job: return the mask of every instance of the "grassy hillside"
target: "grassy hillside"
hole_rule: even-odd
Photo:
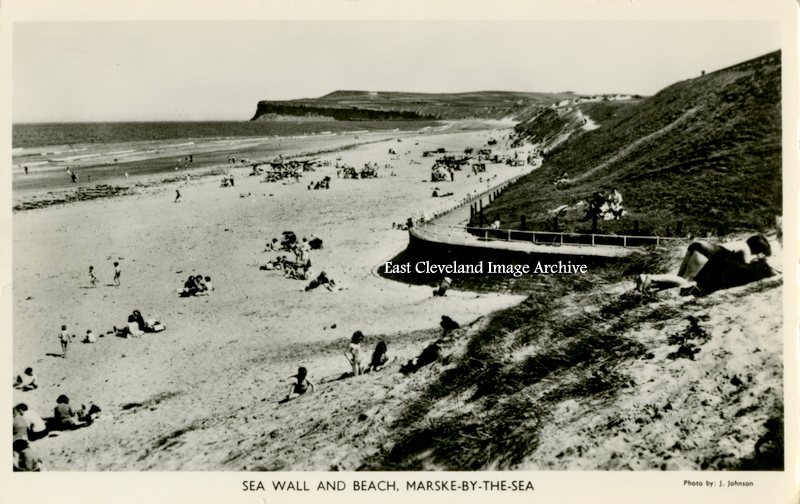
[[[488,208],[488,215],[512,226],[524,215],[530,223],[550,230],[551,222],[546,210],[588,198],[594,191],[607,191],[616,187],[624,197],[623,204],[631,215],[619,223],[603,223],[604,232],[631,232],[634,220],[640,220],[642,232],[668,233],[682,220],[685,230],[696,234],[715,233],[768,228],[781,212],[781,70],[780,53],[776,52],[716,72],[677,83],[646,99],[626,104],[595,103],[578,105],[582,111],[602,126],[594,131],[577,132],[549,153],[543,166],[500,197]],[[562,126],[547,124],[552,119],[542,115],[517,127],[517,135],[536,140],[535,132]],[[560,224],[568,229],[586,229],[590,224],[578,222],[583,213],[576,211],[564,216]],[[553,180],[566,171],[572,183],[555,188]]]
[[[377,116],[385,115],[391,119],[461,119],[470,118],[499,119],[520,114],[522,118],[529,117],[531,108],[543,107],[576,96],[570,93],[532,93],[493,91],[441,94],[423,93],[349,91],[336,91],[321,97],[282,101],[261,101],[252,120],[256,120],[267,114],[280,113],[291,116],[303,116],[309,113],[331,117],[337,113],[337,120],[360,120],[362,115]]]
[[[631,257],[611,268],[597,270],[582,278],[546,278],[547,287],[533,292],[523,304],[495,314],[489,319],[436,341],[440,360],[428,370],[421,391],[398,410],[387,414],[389,421],[375,426],[389,429],[389,440],[362,468],[372,470],[777,470],[783,469],[782,334],[780,316],[771,316],[770,305],[781,302],[782,292],[780,277],[698,298],[664,294],[655,300],[630,291],[631,282],[620,281],[623,273],[673,270],[675,257],[662,253]]]

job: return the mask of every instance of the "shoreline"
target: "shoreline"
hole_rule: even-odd
[[[388,131],[379,130],[339,133],[328,135],[299,135],[283,137],[260,137],[247,139],[247,145],[237,139],[231,143],[224,141],[214,141],[209,144],[225,142],[224,146],[214,145],[198,147],[192,138],[171,146],[181,148],[168,153],[161,153],[158,145],[151,142],[135,142],[123,144],[93,144],[95,148],[105,146],[104,151],[99,153],[82,166],[74,163],[61,163],[43,170],[32,169],[26,176],[22,169],[23,163],[13,160],[12,189],[12,203],[15,207],[25,203],[26,198],[37,198],[49,191],[64,191],[58,199],[63,200],[63,195],[80,188],[93,187],[100,184],[132,186],[141,183],[149,186],[161,181],[156,177],[168,175],[193,176],[202,169],[221,170],[249,167],[252,162],[265,163],[282,155],[287,159],[333,153],[376,142],[415,136],[432,137],[460,132],[469,127],[471,131],[487,131],[501,127],[509,127],[506,123],[494,121],[441,121],[445,125],[434,128],[427,127],[420,130]],[[136,145],[144,144],[148,149],[134,152],[138,158],[114,164],[113,160],[116,149],[130,150],[131,144]],[[234,154],[238,162],[243,156],[248,158],[249,164],[229,164],[226,159]],[[78,176],[78,183],[71,183],[68,172],[71,168]],[[191,155],[194,162],[188,163],[181,161]]]

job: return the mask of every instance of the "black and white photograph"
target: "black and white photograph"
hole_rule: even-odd
[[[500,16],[449,15],[420,16],[418,2],[407,16],[354,14],[358,1],[336,15],[296,15],[297,4],[218,16],[122,7],[119,13],[89,2],[57,18],[12,3],[1,23],[8,63],[5,118],[7,183],[3,309],[13,437],[6,476],[20,501],[43,498],[32,472],[105,475],[111,473],[248,473],[226,493],[250,502],[288,502],[297,491],[319,500],[336,490],[360,497],[453,498],[438,492],[471,491],[476,497],[532,501],[551,476],[642,474],[670,477],[668,488],[700,502],[790,501],[797,454],[796,331],[796,40],[781,12],[797,16],[792,2],[773,1],[753,18],[699,8],[696,15],[631,17],[614,1],[615,16],[546,16],[509,1]],[[327,478],[357,472],[359,483]]]

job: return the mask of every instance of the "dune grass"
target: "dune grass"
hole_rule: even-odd
[[[484,327],[470,335],[460,351],[443,360],[441,370],[418,398],[408,404],[393,426],[393,449],[372,458],[364,467],[369,470],[416,470],[433,467],[449,470],[508,469],[522,462],[538,445],[541,427],[546,424],[556,404],[571,398],[589,397],[601,401],[611,400],[618,390],[632,386],[631,379],[619,370],[624,362],[645,357],[648,349],[624,335],[636,325],[657,315],[663,308],[646,304],[638,294],[609,295],[602,290],[608,282],[645,267],[666,268],[668,253],[662,250],[627,258],[586,278],[547,278],[547,289],[535,291],[520,305],[496,313]],[[573,288],[583,281],[593,287],[579,292]],[[576,308],[573,296],[581,296],[585,304]]]

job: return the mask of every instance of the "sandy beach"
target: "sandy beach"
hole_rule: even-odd
[[[220,167],[235,177],[235,187],[220,188],[220,177],[214,176],[137,188],[132,195],[59,205],[15,213],[13,238],[14,310],[13,368],[16,374],[31,365],[39,376],[39,390],[15,393],[14,402],[24,402],[44,416],[50,416],[58,394],[67,394],[75,405],[92,402],[103,407],[103,424],[37,441],[37,449],[54,470],[155,469],[244,469],[253,466],[228,453],[247,437],[265,435],[288,420],[292,408],[309,406],[310,397],[291,405],[277,406],[298,366],[306,365],[326,401],[352,401],[368,393],[371,376],[319,384],[349,369],[342,354],[353,331],[365,332],[370,352],[380,335],[394,354],[407,360],[438,335],[438,320],[445,314],[463,324],[522,301],[522,296],[451,291],[446,298],[431,298],[431,288],[389,281],[374,274],[375,267],[405,248],[407,232],[393,229],[391,224],[486,188],[486,182],[457,171],[456,182],[438,183],[455,194],[442,200],[431,198],[430,158],[422,158],[422,151],[440,146],[455,152],[482,145],[502,131],[474,131],[433,135],[402,135],[319,157],[359,167],[370,161],[382,166],[379,179],[339,180],[333,165],[305,173],[299,184],[264,183],[246,167]],[[326,271],[344,290],[303,292],[307,282],[285,278],[282,274],[258,269],[279,254],[263,252],[267,241],[287,230],[324,239],[324,248],[311,254],[314,271]],[[124,322],[134,308],[166,325],[167,331],[128,340],[107,335],[93,345],[79,343],[88,328],[101,335]],[[210,276],[216,289],[210,297],[182,298],[176,293],[190,273]],[[486,175],[497,182],[519,174],[519,168],[489,163]],[[57,333],[62,323],[77,336],[62,359]],[[169,456],[159,457],[174,432],[188,433]],[[308,191],[307,184],[331,176],[331,190]],[[114,260],[122,265],[121,287],[112,286]],[[300,462],[286,453],[287,468],[318,467]],[[100,282],[96,288],[89,285],[88,266],[93,265]],[[403,379],[394,369],[382,381]],[[176,188],[183,200],[174,204]]]

